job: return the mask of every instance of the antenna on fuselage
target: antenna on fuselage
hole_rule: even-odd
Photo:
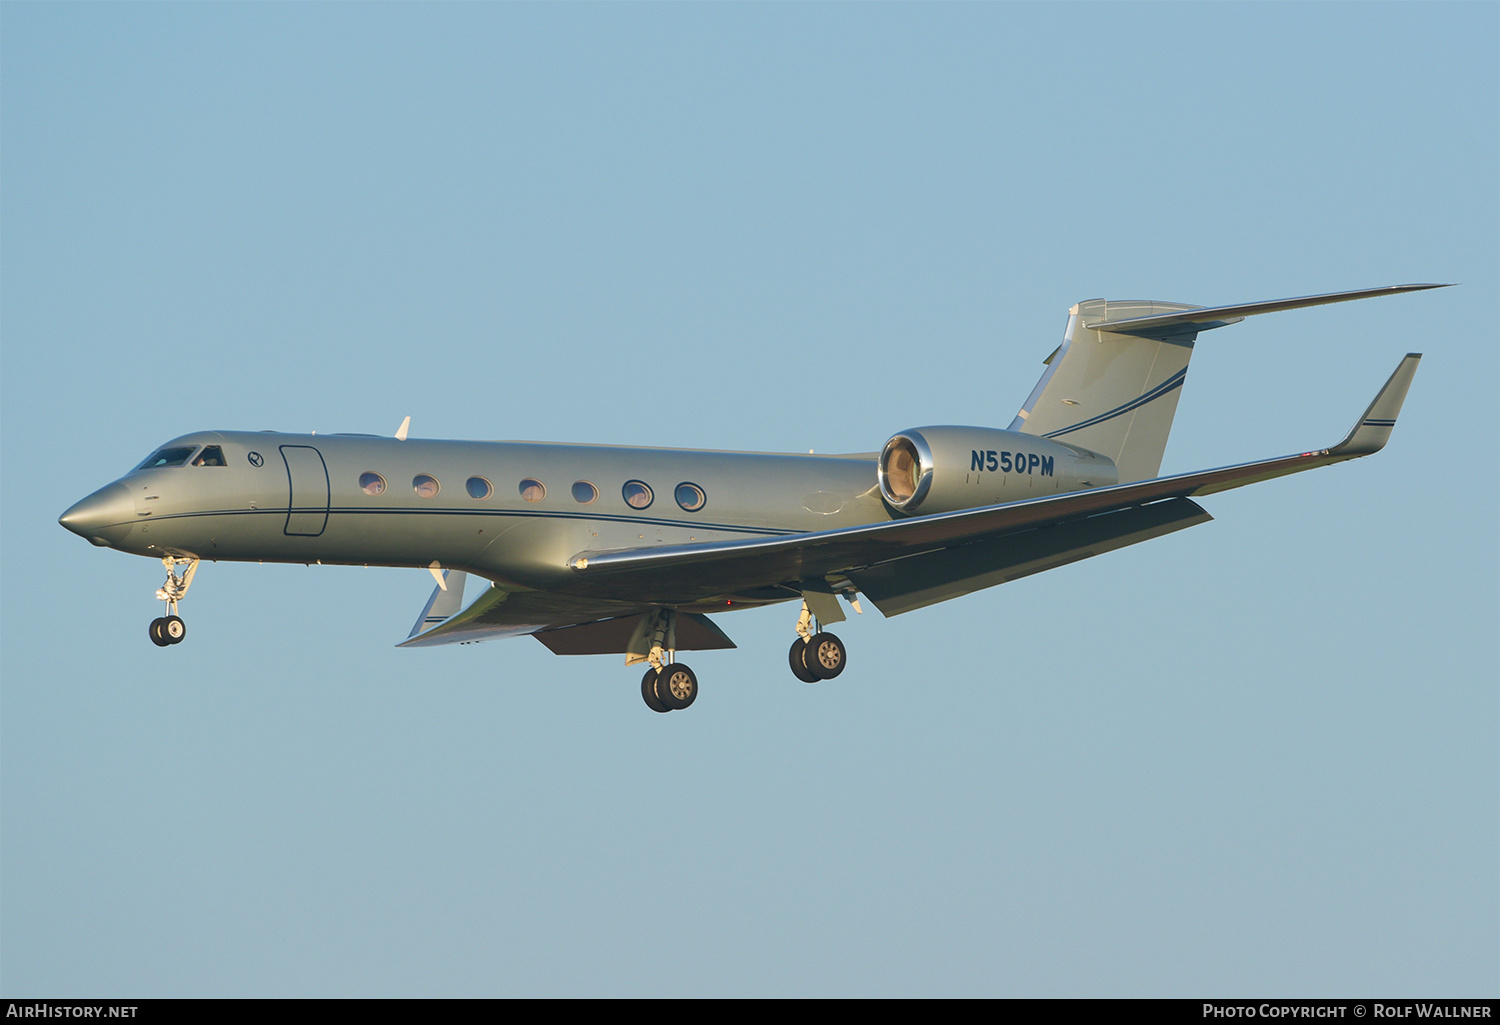
[[[398,440],[406,441],[411,421],[411,416],[406,416],[394,436]]]

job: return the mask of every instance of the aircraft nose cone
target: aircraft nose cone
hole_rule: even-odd
[[[134,499],[128,488],[123,484],[111,483],[73,505],[60,516],[59,524],[99,546],[110,546],[119,542],[128,533],[135,518]]]

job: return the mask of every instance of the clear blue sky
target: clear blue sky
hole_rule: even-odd
[[[236,5],[0,4],[0,453],[4,468],[0,713],[0,989],[6,996],[863,995],[1496,995],[1500,990],[1500,487],[1499,483],[1500,8],[1493,4],[1135,5]],[[557,658],[531,639],[435,650],[395,651],[432,587],[421,571],[208,564],[183,606],[189,642],[160,651],[146,637],[160,566],[89,545],[56,525],[60,512],[176,434],[203,428],[391,432],[410,414],[413,436],[869,452],[899,429],[929,423],[1008,424],[1061,335],[1070,304],[1091,297],[1230,303],[1411,281],[1461,281],[1459,288],[1256,318],[1200,340],[1162,469],[1175,473],[1336,442],[1406,351],[1427,353],[1391,445],[1377,457],[1205,499],[1213,524],[884,622],[873,610],[842,628],[851,667],[838,681],[808,688],[786,672],[795,609],[750,611],[720,620],[740,649],[694,655],[704,694],[688,714],[652,715],[619,657]]]

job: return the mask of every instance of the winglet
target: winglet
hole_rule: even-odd
[[[1421,357],[1421,353],[1409,353],[1403,359],[1362,416],[1342,442],[1328,451],[1330,456],[1355,457],[1371,454],[1383,448],[1390,436]]]
[[[408,640],[445,622],[460,610],[466,578],[465,571],[443,570],[437,586],[412,628]]]

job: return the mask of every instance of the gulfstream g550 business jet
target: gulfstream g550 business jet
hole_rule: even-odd
[[[790,670],[806,683],[839,676],[847,662],[844,644],[822,628],[844,619],[841,597],[858,609],[858,594],[890,616],[1209,521],[1193,498],[1377,452],[1391,431],[1421,356],[1407,354],[1346,438],[1334,446],[1273,459],[1163,478],[1156,477],[1197,334],[1258,314],[1438,287],[1414,284],[1214,308],[1150,301],[1086,301],[1071,308],[1063,342],[1046,361],[1046,370],[1008,428],[933,426],[899,431],[873,453],[833,456],[407,439],[407,422],[394,437],[207,431],[173,439],[124,476],[67,509],[59,522],[95,544],[162,560],[168,578],[157,594],[168,614],[150,623],[150,640],[166,648],[186,636],[178,608],[202,559],[418,567],[430,570],[439,583],[404,645],[419,646],[531,634],[558,654],[624,653],[628,664],[648,663],[641,696],[655,712],[685,708],[697,698],[697,679],[676,653],[734,646],[710,614],[800,599]],[[492,585],[462,608],[464,575],[482,576]]]

